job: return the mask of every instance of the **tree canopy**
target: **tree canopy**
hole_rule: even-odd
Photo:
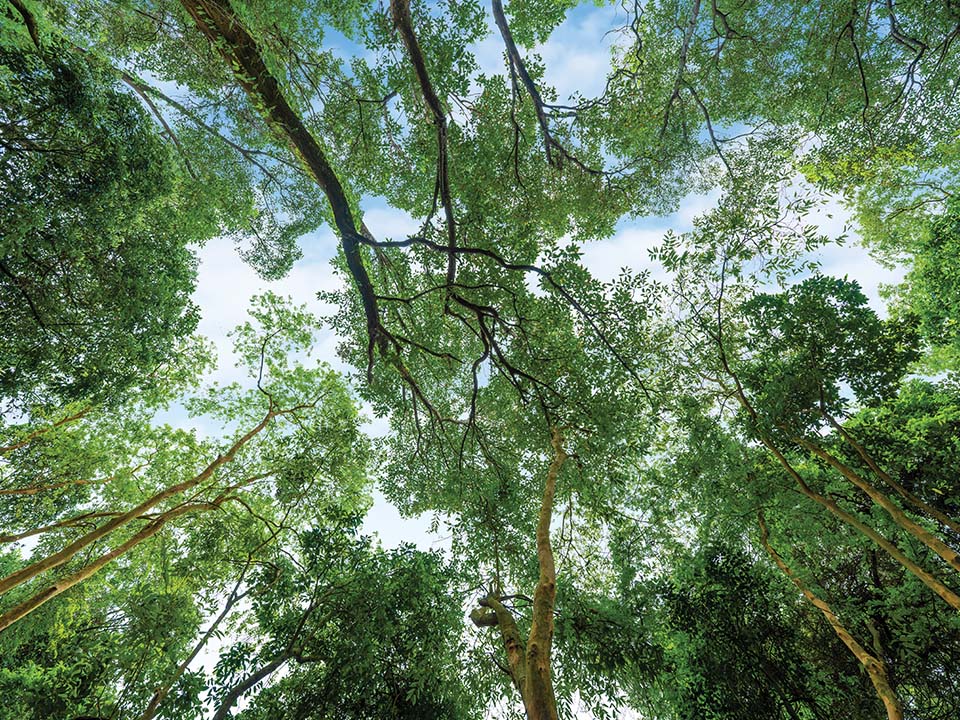
[[[583,4],[567,0],[273,2],[269,0],[0,0],[0,399],[0,691],[0,718],[529,718],[591,717],[948,720],[960,704],[960,488],[957,483],[957,169],[960,9],[954,3],[651,1]],[[198,335],[197,258],[211,238],[229,238],[241,259],[280,291],[259,294],[231,336],[239,380],[211,382],[216,351]],[[590,260],[593,249],[618,246],[627,231],[687,207],[700,196],[709,206],[609,279]],[[440,548],[386,547],[360,529],[375,492],[406,515],[431,519]],[[555,56],[564,28],[583,18],[581,42],[604,43],[596,84],[559,93]],[[845,243],[902,272],[902,282],[869,299],[870,274],[835,277],[824,258]],[[329,232],[338,284],[288,299],[284,279]],[[336,333],[338,357],[315,357],[321,330]],[[384,205],[411,233],[367,222]],[[823,225],[823,205],[842,207],[844,231]],[[301,304],[311,299],[334,309],[322,319]],[[371,439],[366,414],[383,420],[384,434]]]

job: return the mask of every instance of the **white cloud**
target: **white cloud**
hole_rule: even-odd
[[[565,103],[575,91],[588,99],[600,95],[604,88],[609,67],[611,48],[622,40],[616,31],[627,23],[619,7],[613,6],[601,7],[583,6],[573,9],[544,43],[535,47],[531,53],[541,57],[546,67],[545,85],[555,89],[561,103]],[[488,11],[485,22],[493,31],[469,48],[477,61],[480,73],[488,76],[499,75],[506,76],[507,72],[504,56],[504,43]],[[521,47],[521,53],[526,59],[532,54]]]
[[[903,266],[892,268],[885,267],[872,258],[867,250],[862,246],[849,208],[837,197],[831,197],[822,205],[814,209],[804,220],[816,225],[821,233],[832,241],[812,255],[819,262],[821,274],[842,278],[846,277],[859,283],[872,308],[882,316],[886,316],[886,307],[880,293],[882,286],[896,284],[902,281],[906,270]],[[844,238],[843,245],[834,241]]]
[[[364,222],[370,230],[374,237],[380,240],[390,239],[397,240],[418,233],[421,228],[421,224],[405,212],[385,206],[375,206],[365,210],[364,217]]]
[[[608,282],[619,276],[623,267],[634,271],[652,267],[648,251],[662,241],[665,229],[651,228],[636,226],[622,227],[611,239],[586,245],[583,249],[582,263],[599,280]]]
[[[582,249],[584,266],[598,279],[608,282],[616,278],[624,267],[633,271],[649,269],[655,278],[663,280],[666,276],[662,268],[650,260],[649,253],[651,249],[660,244],[669,230],[680,233],[692,230],[694,218],[715,207],[720,197],[719,190],[707,194],[686,196],[676,212],[668,216],[652,217],[636,221],[621,223],[613,237],[605,240],[586,244]]]

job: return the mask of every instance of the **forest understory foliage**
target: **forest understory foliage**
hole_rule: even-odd
[[[0,667],[0,720],[630,718],[666,720],[953,720],[960,704],[960,8],[950,1],[505,0],[0,0]],[[213,382],[217,346],[199,335],[198,260],[207,244],[224,238],[275,291],[258,294],[230,338],[240,380]],[[689,225],[675,227],[610,281],[589,258],[705,197],[711,202]],[[431,518],[437,547],[386,546],[362,530],[375,493],[408,517]],[[338,285],[287,298],[305,250],[329,237]],[[823,261],[844,245],[902,273],[871,302],[870,262],[838,278]],[[384,206],[416,232],[375,235],[364,215]],[[828,207],[848,218],[842,233],[821,222]],[[338,357],[324,355],[322,332],[336,333]],[[319,299],[333,311],[320,318],[304,304]],[[564,46],[574,25],[585,47]],[[388,429],[370,438],[370,416]]]

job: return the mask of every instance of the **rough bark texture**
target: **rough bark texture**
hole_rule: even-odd
[[[837,635],[866,670],[880,699],[883,703],[887,713],[888,720],[903,720],[903,712],[899,701],[890,684],[885,664],[882,659],[868,652],[847,630],[828,604],[807,587],[786,563],[769,542],[769,532],[762,513],[758,517],[761,533],[761,541],[766,551],[785,575],[791,580],[812,605],[821,611]]]
[[[557,711],[550,666],[554,628],[554,609],[556,594],[556,574],[550,536],[550,528],[557,477],[567,456],[562,446],[560,431],[553,428],[551,443],[555,454],[547,473],[537,529],[537,553],[540,570],[538,582],[533,598],[533,612],[530,634],[526,648],[527,668],[527,685],[524,702],[529,720],[557,720]]]

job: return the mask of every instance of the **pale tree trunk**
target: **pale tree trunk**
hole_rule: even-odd
[[[4,535],[0,535],[0,544],[4,544],[14,542],[43,533],[50,532],[83,525],[93,525],[95,520],[107,517],[113,517],[123,513],[117,512],[105,512],[90,512],[81,514],[49,525],[37,527],[19,533]]]
[[[218,616],[212,622],[206,631],[197,642],[188,657],[183,660],[162,686],[157,687],[140,720],[152,720],[172,688],[194,660],[200,653],[221,624],[230,613],[235,604],[248,595],[249,590],[242,593],[238,592],[250,565],[248,561]]]
[[[810,488],[796,470],[774,444],[768,439],[761,439],[764,444],[795,481],[801,493],[821,505],[837,518],[870,539],[947,603],[956,610],[960,610],[960,595],[954,592],[938,579],[909,558],[894,544],[873,528],[842,508],[832,499],[822,495]]]
[[[157,517],[123,543],[72,574],[60,579],[0,616],[0,633],[50,600],[97,573],[102,568],[134,547],[158,533],[170,521],[185,513],[214,509],[217,505],[203,504],[186,504],[168,511]]]
[[[811,604],[820,610],[836,634],[864,668],[886,710],[888,720],[903,720],[903,712],[899,700],[890,684],[886,666],[882,658],[867,651],[846,629],[828,604],[807,587],[786,563],[769,542],[769,532],[761,511],[758,516],[761,533],[761,541],[766,551],[776,564],[801,592]]]
[[[863,445],[856,440],[838,421],[822,409],[821,413],[848,444],[850,444],[875,475],[895,491],[905,500],[919,510],[960,535],[960,524],[940,510],[928,504],[909,491],[881,468],[878,462],[870,454]]]
[[[758,429],[759,439],[796,483],[800,492],[829,511],[835,517],[870,539],[947,603],[956,610],[960,610],[960,596],[935,577],[909,558],[894,544],[873,528],[839,506],[835,501],[816,492],[807,484],[769,436]],[[729,365],[721,340],[716,334],[721,363],[725,373],[734,382],[736,399],[755,422],[758,418],[758,413],[747,397],[739,378]]]
[[[190,479],[175,485],[169,486],[128,511],[120,514],[72,542],[64,548],[0,579],[0,595],[33,578],[70,560],[82,550],[120,528],[128,524],[166,500],[198,485],[211,478],[218,468],[232,461],[239,450],[263,430],[279,412],[271,409],[257,425],[234,443],[225,454],[220,455],[199,474]]]
[[[869,497],[874,502],[886,511],[896,524],[938,555],[956,571],[960,571],[960,555],[927,529],[914,521],[895,503],[891,499],[848,466],[818,445],[802,438],[795,438],[794,441],[825,462]]]
[[[554,608],[556,596],[556,574],[550,538],[550,528],[557,478],[567,455],[562,446],[560,432],[554,427],[551,442],[554,452],[554,457],[548,469],[537,526],[536,545],[540,572],[533,598],[533,613],[529,635],[524,644],[512,615],[499,598],[491,596],[481,599],[479,604],[493,612],[485,612],[479,609],[470,614],[476,626],[498,626],[508,664],[506,669],[521,696],[527,720],[557,720],[558,716],[551,669],[552,644],[554,632]]]

